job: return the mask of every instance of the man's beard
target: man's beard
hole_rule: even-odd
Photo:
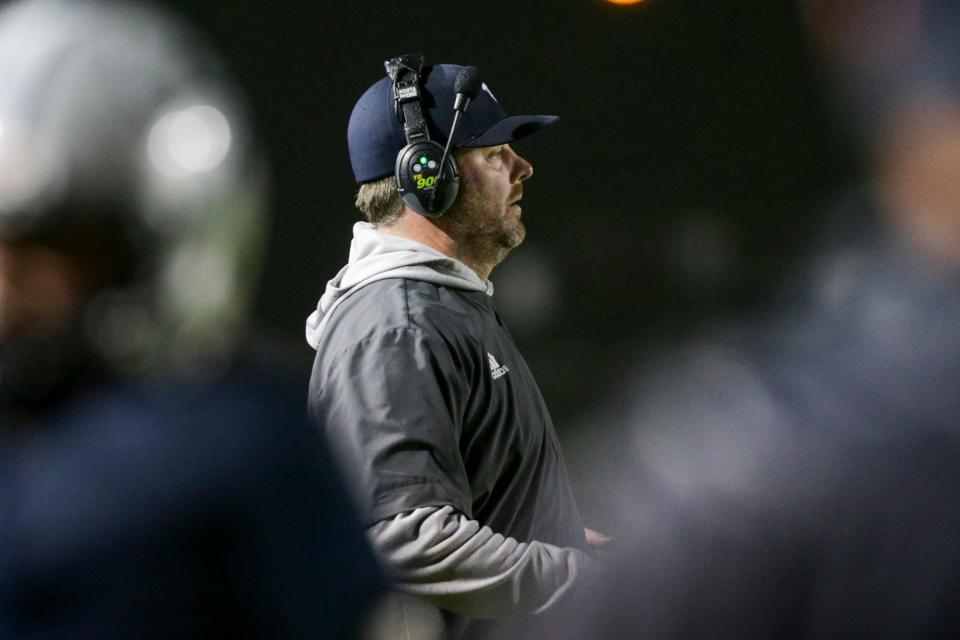
[[[460,246],[461,251],[469,254],[483,263],[497,264],[513,249],[520,245],[524,240],[526,231],[523,222],[513,212],[485,199],[476,192],[469,190],[461,190],[459,197],[451,208],[444,216],[448,220]]]

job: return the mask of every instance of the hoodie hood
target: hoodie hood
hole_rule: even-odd
[[[371,223],[359,222],[354,225],[348,263],[328,283],[315,311],[308,317],[306,324],[306,340],[316,350],[328,320],[335,308],[347,297],[368,284],[389,278],[403,278],[428,282],[447,287],[493,294],[493,284],[483,280],[468,266],[425,245],[409,239],[377,231]]]

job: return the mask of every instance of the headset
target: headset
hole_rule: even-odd
[[[454,119],[445,147],[430,139],[429,128],[424,115],[421,88],[422,53],[414,53],[401,56],[385,61],[386,70],[393,83],[393,98],[395,115],[403,125],[406,144],[398,153],[395,164],[396,188],[406,206],[416,212],[429,218],[437,218],[450,209],[459,192],[459,170],[450,151],[453,139],[462,114],[480,86],[476,67],[464,67],[456,78],[455,87]]]

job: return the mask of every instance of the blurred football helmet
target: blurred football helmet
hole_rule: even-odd
[[[65,232],[82,243],[85,229],[113,229],[110,249],[130,257],[119,274],[86,301],[80,320],[82,335],[111,368],[128,375],[174,374],[219,362],[232,351],[243,326],[262,250],[267,182],[264,164],[254,145],[242,101],[226,76],[223,65],[195,33],[155,7],[138,3],[83,0],[20,0],[0,12],[0,239],[16,241]]]

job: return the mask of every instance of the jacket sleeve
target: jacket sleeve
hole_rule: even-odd
[[[353,343],[339,352],[326,351],[318,353],[311,383],[310,410],[318,424],[323,427],[345,474],[350,478],[369,525],[402,512],[421,507],[450,505],[466,515],[472,515],[472,494],[459,446],[462,424],[463,404],[469,396],[469,384],[455,356],[440,339],[409,326],[380,332]]]
[[[413,509],[377,523],[368,529],[368,535],[400,590],[423,598],[437,606],[476,618],[506,618],[518,615],[542,613],[566,600],[595,568],[595,560],[580,550],[560,547],[538,541],[522,542],[506,537],[446,506]]]

